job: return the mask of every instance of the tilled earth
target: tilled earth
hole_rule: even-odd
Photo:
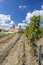
[[[42,50],[41,55],[42,53],[41,58],[41,65],[43,65],[43,36],[37,43],[42,45]]]
[[[8,50],[9,51],[8,54],[6,55],[6,52],[4,52],[6,56],[4,56],[5,58],[3,60],[1,60],[0,65],[38,65],[38,61],[36,60],[37,58],[32,56],[31,52],[30,52],[30,48],[27,39],[24,34],[23,34],[19,37],[19,39],[15,42],[15,40],[18,38],[19,35],[18,34],[13,37],[9,44],[9,42],[3,45],[2,43],[3,47],[0,48],[0,49],[2,48],[2,51],[0,50],[1,52],[3,52],[3,50],[5,51],[5,49],[7,49],[6,51]],[[9,49],[10,49],[10,51],[8,50],[9,45],[11,45]],[[13,47],[11,47],[13,44],[16,44]],[[2,54],[3,55],[3,53],[1,53],[0,55]],[[4,57],[1,57],[0,59]],[[13,43],[11,44],[11,43]],[[3,49],[4,48],[4,49]]]
[[[7,41],[3,42],[3,39],[1,44],[1,41],[0,43],[0,53],[5,50],[8,46],[14,42],[19,35],[17,34],[12,37],[13,38],[7,39]]]

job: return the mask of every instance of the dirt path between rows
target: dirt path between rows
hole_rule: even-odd
[[[22,56],[23,58],[23,52],[24,54],[23,49],[23,42],[22,44],[23,40],[23,38],[22,35],[20,39],[16,44],[11,50],[9,53],[9,54],[5,60],[2,64],[3,65],[22,65],[23,63]],[[21,38],[22,38],[22,39],[21,40]]]
[[[37,57],[32,56],[32,53],[30,51],[30,47],[28,43],[28,41],[25,35],[23,34],[20,38],[16,43],[14,47],[10,50],[8,55],[2,64],[0,64],[1,65],[38,65]],[[41,40],[43,40],[42,38]],[[16,37],[15,36],[15,38],[16,38]],[[13,40],[13,42],[14,42],[14,41]]]
[[[17,34],[15,35],[10,39],[9,38],[6,42],[0,43],[0,53],[5,50],[8,46],[16,40],[17,36],[20,36]]]

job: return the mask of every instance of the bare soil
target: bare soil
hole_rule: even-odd
[[[0,65],[38,65],[38,58],[37,57],[32,55],[32,51],[29,50],[32,48],[29,46],[28,41],[25,35],[23,34],[20,36],[20,38],[17,40],[16,44],[12,48],[10,48],[10,50],[8,54],[4,60],[2,60],[2,63],[0,63]],[[19,35],[17,34],[11,40],[5,43],[4,44],[2,43],[2,44],[0,44],[1,46],[0,46],[0,52],[4,51],[7,48],[8,51],[8,47],[7,46],[9,46],[9,44],[11,45],[11,42],[13,44],[18,37]],[[40,39],[40,42],[42,42],[43,43],[43,38]],[[10,46],[11,47],[11,46]],[[5,54],[6,54],[6,53]]]

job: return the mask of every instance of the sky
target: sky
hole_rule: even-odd
[[[14,24],[16,28],[20,25],[24,28],[26,26],[28,26],[26,25],[30,22],[30,18],[34,15],[40,15],[42,18],[41,27],[43,27],[43,0],[0,0],[0,28],[8,28],[12,26],[12,24]]]

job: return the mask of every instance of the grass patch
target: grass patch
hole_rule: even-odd
[[[14,35],[14,33],[10,33],[6,34],[0,34],[0,38],[8,37]]]

